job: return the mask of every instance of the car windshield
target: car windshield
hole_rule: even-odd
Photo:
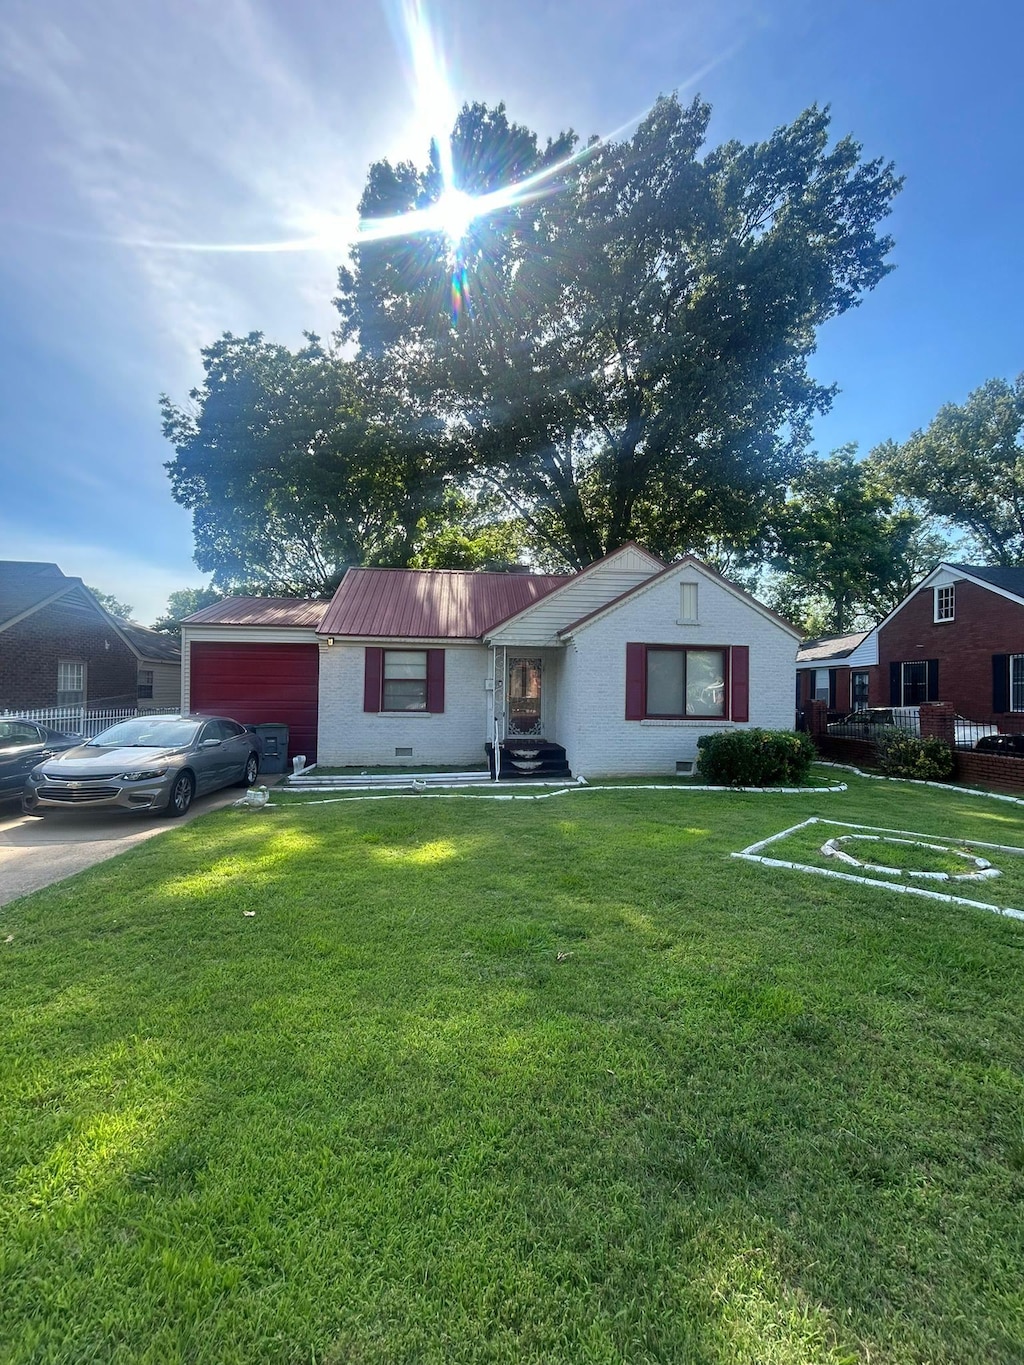
[[[173,718],[137,718],[119,723],[103,731],[88,742],[90,747],[136,747],[161,749],[182,747],[190,743],[196,736],[199,726],[196,722]]]

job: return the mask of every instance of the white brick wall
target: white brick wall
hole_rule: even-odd
[[[558,742],[564,744],[572,773],[589,777],[675,773],[677,761],[696,759],[698,737],[722,728],[793,728],[796,638],[710,577],[688,564],[625,601],[619,608],[575,632],[565,659],[561,715],[567,720]],[[750,652],[750,720],[741,727],[729,721],[625,721],[626,642],[708,646],[748,645]],[[680,624],[680,582],[698,582],[699,624]]]
[[[320,642],[318,763],[325,766],[436,765],[480,765],[486,758],[484,747],[488,726],[489,694],[485,689],[490,653],[483,645],[448,645],[445,650],[445,711],[440,714],[413,713],[377,714],[363,711],[365,647],[336,642],[332,647]],[[388,647],[411,650],[425,647],[421,641],[388,642]],[[395,756],[395,748],[412,748],[412,756]]]

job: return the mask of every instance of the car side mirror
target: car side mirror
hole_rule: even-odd
[[[203,739],[200,745],[201,750],[219,746],[221,742],[220,740],[213,738]]]

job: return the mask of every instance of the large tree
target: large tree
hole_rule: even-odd
[[[153,624],[153,629],[179,637],[181,633],[181,624],[184,619],[204,608],[218,603],[223,600],[224,594],[212,587],[178,589],[170,593],[164,613]]]
[[[1024,373],[1013,382],[993,378],[971,393],[963,405],[945,404],[926,429],[917,431],[901,446],[890,443],[884,460],[894,482],[910,497],[920,500],[933,515],[942,518],[970,538],[962,553],[991,564],[1010,565],[1024,564]]]
[[[408,563],[436,523],[444,521],[450,442],[414,392],[393,386],[380,392],[363,383],[359,365],[342,359],[311,333],[304,348],[294,352],[255,333],[241,338],[228,334],[203,351],[204,381],[184,407],[163,398],[164,431],[177,453],[167,466],[175,499],[193,512],[196,563],[222,588],[289,594],[330,592],[349,563],[400,565]]]
[[[111,615],[119,619],[130,619],[133,612],[133,606],[122,602],[113,595],[86,585],[87,589],[103,608]]]
[[[358,339],[367,366],[413,374],[462,446],[463,477],[493,491],[527,528],[539,559],[579,567],[633,537],[664,553],[749,543],[771,505],[803,464],[811,419],[828,408],[833,391],[811,379],[807,366],[818,326],[850,308],[887,273],[890,239],[877,231],[900,184],[888,163],[862,160],[860,147],[848,137],[830,146],[828,113],[814,107],[758,145],[729,142],[704,152],[709,106],[662,97],[628,140],[578,147],[571,133],[541,149],[534,134],[509,122],[503,108],[465,107],[450,138],[456,189],[475,197],[559,167],[533,194],[475,218],[457,242],[440,231],[361,241],[338,279],[342,339]],[[425,169],[380,162],[371,169],[359,210],[365,219],[395,218],[449,197],[435,147]]]
[[[857,460],[855,447],[848,446],[808,465],[793,481],[784,505],[775,519],[773,569],[764,586],[766,599],[777,611],[802,625],[808,635],[845,632],[872,625],[905,598],[916,581],[942,558],[949,547],[932,525],[893,488],[875,451],[867,460]]]

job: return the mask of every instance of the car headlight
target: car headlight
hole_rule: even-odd
[[[167,768],[161,769],[136,770],[119,774],[117,780],[129,782],[137,782],[158,779],[166,774]]]

